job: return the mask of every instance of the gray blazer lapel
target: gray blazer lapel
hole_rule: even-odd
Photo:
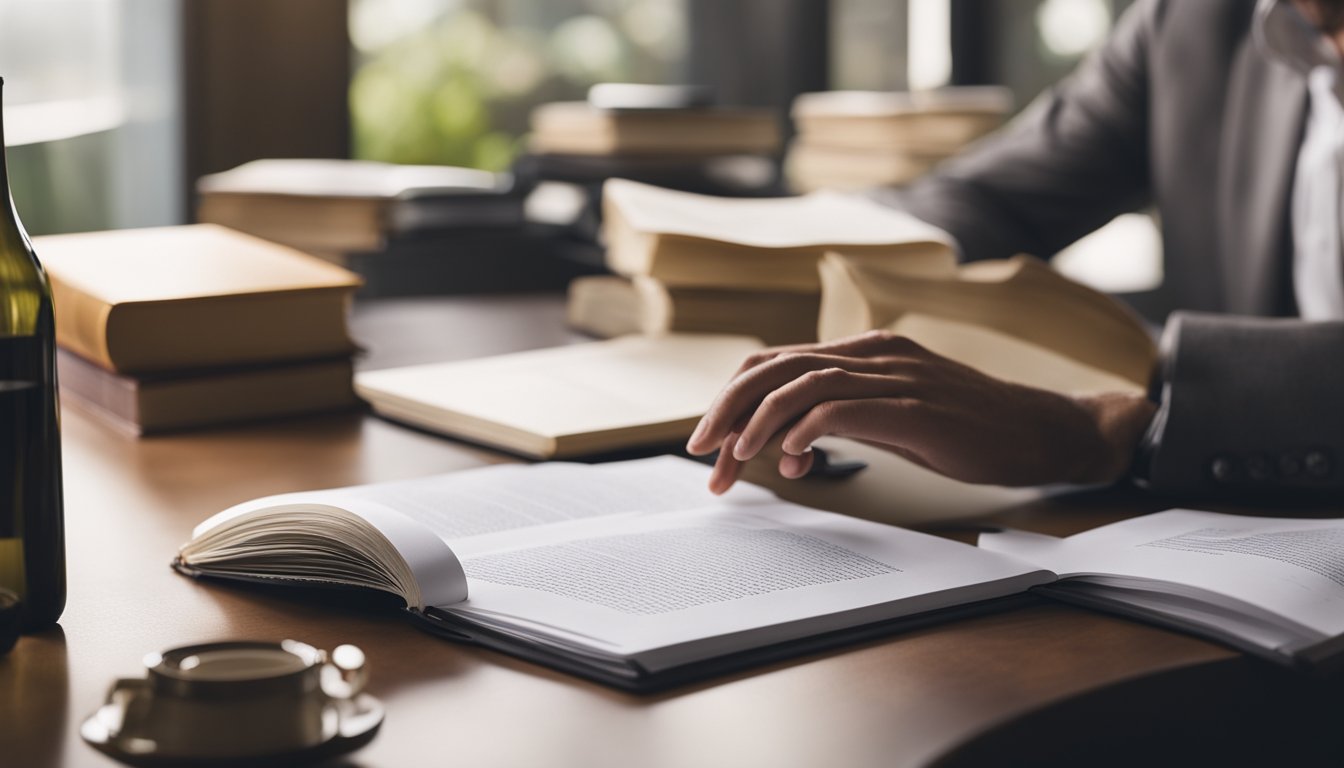
[[[1249,37],[1235,59],[1224,118],[1224,141],[1220,156],[1219,228],[1222,240],[1226,310],[1239,314],[1281,314],[1291,306],[1289,272],[1291,253],[1289,206],[1296,157],[1304,129],[1307,95],[1304,78],[1286,66],[1266,59]]]

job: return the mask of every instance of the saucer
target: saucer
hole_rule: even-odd
[[[248,732],[245,728],[230,739],[226,753],[205,747],[178,733],[164,729],[165,711],[191,709],[223,722],[229,720],[227,705],[221,702],[203,702],[156,695],[142,680],[119,680],[105,703],[82,724],[80,732],[85,742],[109,757],[133,766],[186,766],[196,768],[243,764],[250,766],[287,766],[317,761],[353,751],[366,745],[374,738],[384,719],[384,708],[378,700],[364,693],[350,699],[327,699],[320,711],[320,733],[309,743],[280,747],[247,743]]]

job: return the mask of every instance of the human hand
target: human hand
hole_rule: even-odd
[[[885,331],[873,331],[833,342],[768,349],[749,358],[715,400],[686,444],[693,456],[721,450],[710,479],[710,490],[722,494],[736,481],[742,466],[774,438],[782,442],[779,472],[790,479],[804,476],[811,467],[810,444],[826,434],[853,438],[878,445],[943,475],[969,482],[1008,485],[1034,485],[1054,482],[1101,483],[1114,481],[1125,473],[1136,445],[1156,409],[1145,397],[1119,393],[1077,398],[1000,380],[931,352],[907,338]]]

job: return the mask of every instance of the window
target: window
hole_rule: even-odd
[[[5,77],[5,129],[11,186],[22,219],[33,234],[169,223],[180,217],[177,117],[177,5],[157,0],[0,0],[0,75]]]

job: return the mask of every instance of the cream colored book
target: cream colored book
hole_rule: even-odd
[[[573,457],[685,440],[710,403],[747,356],[763,346],[757,339],[722,335],[671,335],[655,337],[629,336],[611,340],[464,361],[413,366],[357,373],[355,392],[371,404],[375,412],[398,421],[537,458]]]
[[[793,101],[792,116],[800,137],[816,145],[840,148],[901,150],[927,155],[948,155],[998,127],[1012,107],[1012,95],[1005,87],[959,87],[910,92],[836,91],[802,94]]]
[[[823,192],[797,197],[761,199],[724,198],[681,192],[615,178],[604,185],[603,204],[608,266],[619,274],[654,277],[669,286],[812,292],[820,290],[817,265],[825,251],[842,250],[852,258],[903,262],[946,261],[955,249],[945,233],[910,216],[857,195]]]
[[[577,279],[570,284],[568,302],[568,321],[571,327],[605,338],[634,333],[653,335],[672,333],[710,333],[752,336],[771,346],[816,342],[820,294],[773,291],[754,291],[708,288],[675,288],[648,277],[590,276]]]
[[[908,313],[890,326],[893,330],[918,342],[935,353],[962,362],[999,379],[1076,396],[1092,395],[1111,392],[1144,394],[1148,383],[1084,363],[1039,344],[980,325],[917,313]]]
[[[331,159],[262,159],[198,179],[198,221],[222,225],[309,251],[375,251],[383,247],[390,235],[408,235],[456,227],[515,226],[521,223],[521,202],[507,193],[507,182],[497,174],[476,169],[442,166],[399,165],[379,162]]]
[[[629,278],[610,275],[580,276],[570,282],[567,290],[566,321],[571,328],[599,338],[606,339],[626,335],[643,333],[643,310],[641,297]]]
[[[296,250],[212,224],[195,225],[36,237],[33,243],[51,279],[59,345],[113,372],[134,374],[348,355],[355,350],[347,329],[346,314],[350,296],[362,281],[354,274]]]
[[[838,254],[829,254],[822,263],[823,294],[819,333],[824,341],[876,328],[891,328],[938,352],[1004,379],[1073,394],[1107,391],[1145,391],[1158,357],[1154,342],[1137,315],[1119,301],[1063,277],[1038,260],[1026,256],[964,265],[948,274],[917,276],[876,269]]]
[[[778,151],[781,141],[778,119],[770,110],[750,109],[707,108],[614,110],[595,107],[586,102],[556,102],[541,105],[532,111],[530,149],[536,153],[591,155],[633,154],[646,155],[697,154],[769,154]]]
[[[859,190],[874,187],[906,184],[928,172],[948,155],[918,154],[900,150],[835,147],[813,143],[809,138],[793,143],[786,158],[785,171],[792,190],[799,192],[812,192],[825,189],[844,190]]]

